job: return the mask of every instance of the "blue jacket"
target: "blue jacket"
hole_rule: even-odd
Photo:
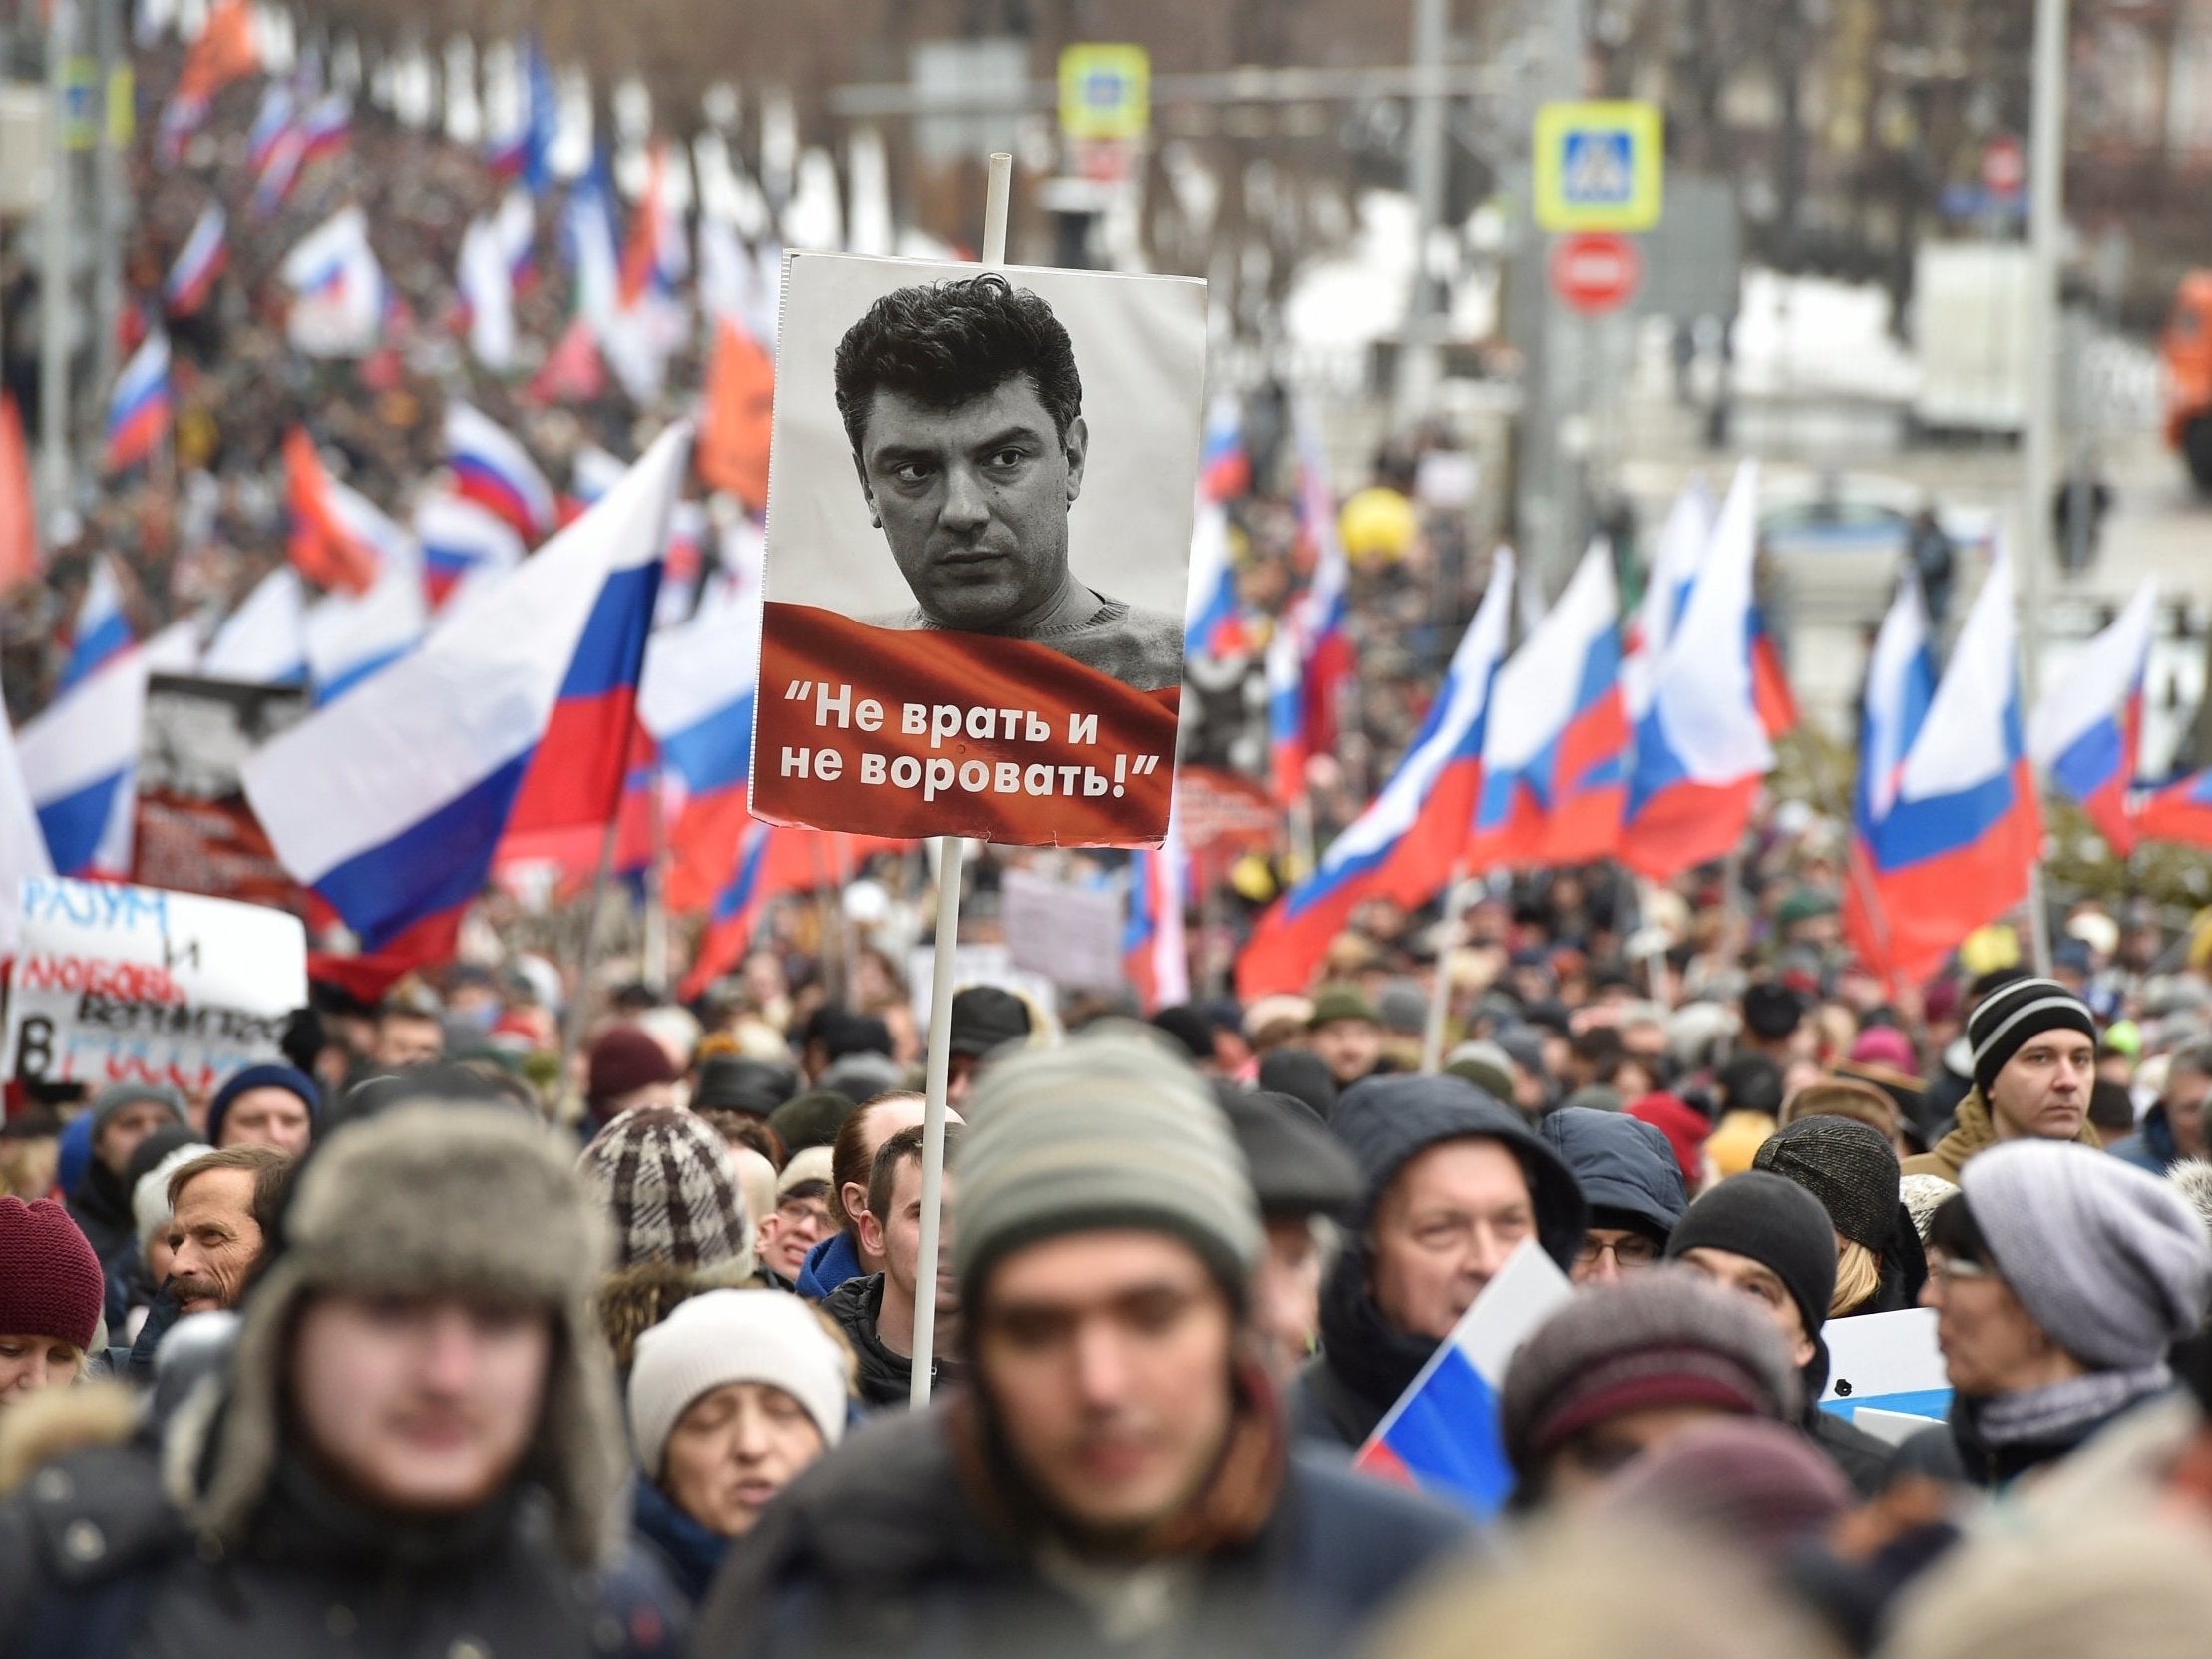
[[[851,1234],[842,1230],[812,1247],[804,1263],[796,1285],[798,1294],[811,1301],[822,1301],[849,1280],[862,1276],[865,1271],[858,1254],[857,1243]]]
[[[694,1607],[707,1591],[733,1540],[709,1529],[682,1510],[653,1483],[639,1475],[634,1484],[633,1519],[635,1531],[660,1558],[677,1589]]]
[[[2156,1175],[2163,1175],[2181,1156],[2163,1102],[2153,1105],[2142,1119],[2137,1133],[2114,1143],[2109,1149],[2110,1154],[2133,1166]]]

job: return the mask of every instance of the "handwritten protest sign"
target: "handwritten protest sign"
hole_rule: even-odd
[[[1069,989],[1116,991],[1126,984],[1122,953],[1126,905],[1123,895],[1115,889],[1062,881],[1031,871],[1015,869],[1004,873],[1001,886],[1001,927],[1012,964]]]
[[[263,907],[140,887],[33,878],[22,882],[22,941],[10,975],[6,1043],[0,1074],[45,1082],[80,1082],[95,1088],[122,1081],[167,1083],[191,1093],[212,1090],[230,1071],[274,1056],[286,1018],[307,999],[305,932],[297,918]]]
[[[752,812],[771,821],[895,836],[956,835],[1027,844],[1158,844],[1166,834],[1181,693],[1184,599],[1195,493],[1204,357],[1204,285],[1191,280],[793,253],[787,255],[770,470],[763,633],[750,794]]]

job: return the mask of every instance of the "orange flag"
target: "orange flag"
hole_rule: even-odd
[[[244,0],[221,0],[208,17],[202,33],[187,51],[177,88],[180,97],[210,99],[224,86],[260,68],[259,54],[253,38],[251,6]]]
[[[704,388],[704,410],[695,453],[699,474],[710,486],[735,494],[756,512],[766,505],[774,375],[772,359],[754,339],[727,317],[717,322],[716,345]]]
[[[322,588],[360,595],[367,592],[378,576],[376,553],[346,529],[333,498],[325,471],[305,427],[295,426],[286,436],[283,447],[286,477],[286,503],[289,517],[288,556],[297,570]]]
[[[36,524],[36,511],[27,446],[20,416],[13,398],[0,394],[0,594],[39,575],[40,553]]]

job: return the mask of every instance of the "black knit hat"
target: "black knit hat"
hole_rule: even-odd
[[[2094,1019],[2086,1003],[2053,979],[2028,978],[2007,983],[1977,1005],[1967,1023],[1967,1037],[1973,1055],[1973,1073],[1976,1086],[1987,1101],[1999,1074],[2020,1048],[2033,1037],[2054,1030],[2076,1031],[2094,1042],[2098,1036]]]
[[[1212,1089],[1246,1158],[1252,1186],[1264,1219],[1274,1221],[1348,1214],[1357,1205],[1362,1189],[1358,1167],[1310,1106],[1293,1096],[1248,1089],[1217,1081]]]
[[[1784,1125],[1754,1152],[1752,1169],[1780,1175],[1814,1195],[1839,1233],[1873,1251],[1883,1251],[1895,1234],[1902,1176],[1895,1150],[1879,1131],[1860,1121],[1835,1115],[1812,1115]]]
[[[1711,1248],[1743,1256],[1769,1269],[1780,1279],[1799,1309],[1806,1335],[1816,1338],[1828,1315],[1837,1271],[1836,1231],[1821,1203],[1803,1188],[1777,1174],[1751,1170],[1723,1181],[1692,1203],[1675,1226],[1667,1247],[1668,1259],[1678,1259],[1696,1248]]]

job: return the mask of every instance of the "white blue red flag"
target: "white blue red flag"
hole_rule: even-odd
[[[110,470],[119,471],[145,463],[154,455],[170,430],[172,416],[171,357],[168,335],[158,329],[152,331],[120,373],[109,402],[106,431],[106,461]]]
[[[507,521],[473,501],[457,495],[436,494],[423,499],[417,507],[412,526],[423,553],[423,577],[426,595],[433,610],[443,607],[464,582],[505,571],[520,563],[527,552],[522,539]]]
[[[1774,754],[1754,693],[1752,574],[1757,542],[1757,464],[1748,460],[1739,467],[1685,600],[1670,623],[1649,686],[1649,705],[1635,727],[1634,764],[1621,852],[1622,861],[1651,880],[1666,880],[1727,854],[1741,839]]]
[[[204,676],[250,684],[291,685],[304,681],[307,671],[305,628],[306,594],[297,574],[289,565],[277,569],[258,583],[218,628],[202,655],[198,670]]]
[[[352,694],[314,714],[256,751],[243,768],[244,790],[287,871],[322,894],[369,950],[422,948],[432,938],[448,943],[487,878],[503,835],[577,814],[604,824],[618,799],[666,517],[689,451],[689,427],[670,427],[608,499],[499,581],[474,587],[443,616],[424,644]],[[563,763],[540,768],[549,753]]]
[[[86,591],[81,601],[57,687],[58,693],[66,693],[131,648],[136,641],[124,610],[121,587],[109,557],[99,555],[92,564]]]
[[[1123,943],[1125,976],[1146,1014],[1187,1003],[1191,990],[1185,922],[1189,883],[1188,860],[1177,813],[1171,808],[1167,837],[1159,849],[1141,848],[1133,852],[1130,867],[1129,908]]]
[[[1520,1346],[1574,1295],[1570,1281],[1534,1240],[1524,1241],[1478,1295],[1448,1337],[1354,1456],[1360,1470],[1457,1505],[1486,1520],[1501,1514],[1517,1483],[1505,1450],[1500,1409],[1506,1372]]]
[[[428,625],[428,608],[420,556],[410,546],[394,549],[380,561],[377,578],[363,594],[334,593],[310,607],[303,622],[304,644],[312,701],[319,707],[350,693],[406,656],[422,642]]]
[[[1378,898],[1416,907],[1441,893],[1463,856],[1481,787],[1481,757],[1492,708],[1492,693],[1512,617],[1515,566],[1510,551],[1497,553],[1484,600],[1454,653],[1446,675],[1410,747],[1382,791],[1325,850],[1316,871],[1263,915],[1237,964],[1238,995],[1248,1000],[1272,992],[1303,992],[1332,941],[1359,905]]]
[[[164,302],[167,313],[176,318],[196,314],[204,305],[227,264],[226,216],[219,203],[210,203],[203,210],[164,282]]]
[[[552,532],[557,518],[554,493],[521,443],[499,425],[468,404],[456,401],[448,404],[445,427],[446,450],[457,492],[505,521],[529,542]]]
[[[1567,865],[1609,856],[1618,848],[1626,801],[1631,737],[1621,692],[1618,601],[1610,549],[1600,541],[1591,546],[1556,604],[1499,672],[1482,757],[1482,786],[1475,814],[1470,867]]]
[[[2031,866],[2040,854],[2042,827],[2019,699],[2014,582],[2009,560],[2000,549],[1957,640],[1949,663],[1898,771],[1894,794],[1881,818],[1861,830],[1862,881],[1854,882],[1844,921],[1855,949],[1896,978],[1917,983],[1933,975],[1960,941],[2019,905],[2028,896]]]
[[[1202,498],[1196,508],[1187,592],[1185,656],[1229,659],[1249,652],[1250,646],[1230,549],[1230,529],[1226,507]]]
[[[1659,533],[1646,577],[1646,586],[1635,617],[1631,620],[1624,644],[1622,679],[1627,711],[1632,722],[1640,721],[1650,704],[1653,679],[1712,536],[1717,509],[1701,476],[1691,481],[1675,498]]]
[[[2157,581],[2146,576],[2130,602],[2109,626],[2096,635],[2043,694],[2028,724],[2029,751],[2036,764],[2081,808],[2116,856],[2125,858],[2134,848],[2138,833],[2133,792],[2142,769],[2141,742],[2144,691],[2157,602]]]

